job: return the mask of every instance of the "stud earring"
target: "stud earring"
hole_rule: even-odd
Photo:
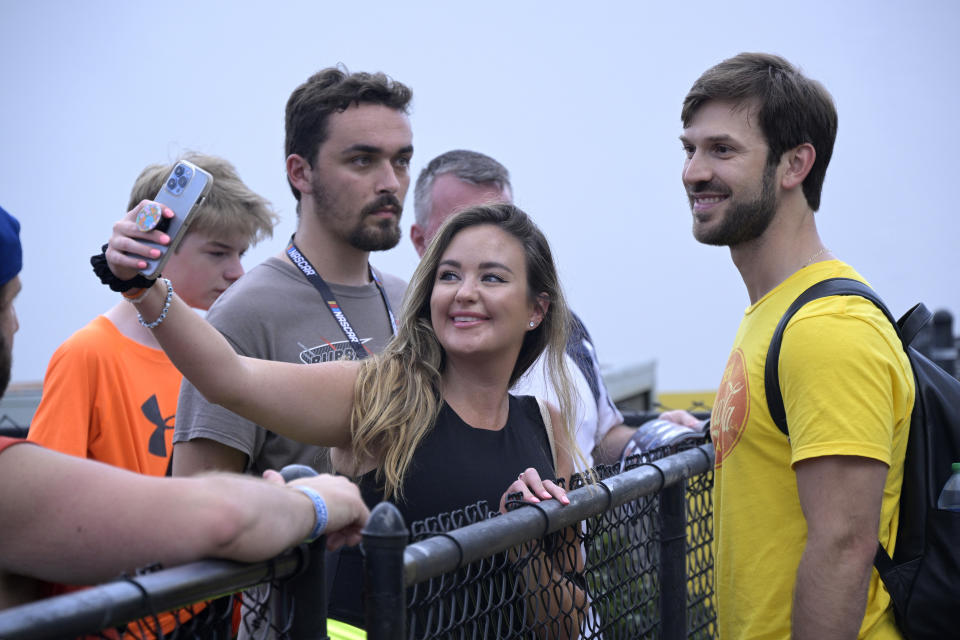
[[[530,321],[529,324],[530,327],[532,328],[536,326],[536,323],[534,321]]]

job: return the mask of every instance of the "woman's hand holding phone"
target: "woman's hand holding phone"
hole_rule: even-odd
[[[111,271],[119,280],[128,280],[135,277],[149,266],[148,259],[155,261],[162,257],[163,251],[155,245],[166,247],[170,242],[170,236],[158,228],[163,225],[155,225],[152,230],[144,231],[138,223],[138,218],[146,207],[151,209],[151,215],[158,210],[162,219],[171,220],[175,215],[171,209],[149,200],[142,201],[113,225],[113,232],[109,241],[106,256]],[[143,241],[148,240],[149,244]]]

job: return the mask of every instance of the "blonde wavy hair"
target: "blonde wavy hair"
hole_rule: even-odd
[[[432,326],[430,302],[439,262],[453,238],[464,229],[480,225],[493,225],[514,237],[522,244],[525,256],[528,294],[532,301],[543,292],[549,297],[550,303],[544,318],[537,328],[527,332],[510,378],[510,387],[547,350],[550,376],[560,401],[561,420],[553,425],[554,430],[563,430],[572,456],[583,459],[575,447],[570,418],[574,410],[572,387],[564,356],[570,324],[570,315],[562,292],[549,245],[541,231],[524,212],[511,203],[473,206],[452,216],[441,226],[418,266],[409,285],[402,311],[397,334],[384,351],[363,362],[355,387],[355,401],[351,417],[353,452],[357,461],[373,459],[377,462],[377,481],[385,486],[385,499],[403,498],[403,480],[418,445],[433,427],[442,404],[441,379],[445,365],[445,355]]]

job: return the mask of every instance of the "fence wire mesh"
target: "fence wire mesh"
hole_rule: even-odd
[[[161,612],[151,603],[147,590],[137,583],[136,578],[125,579],[139,587],[144,595],[143,610],[149,612],[143,618],[94,633],[78,636],[87,639],[122,640],[227,640],[234,638],[285,640],[297,640],[291,632],[295,609],[294,596],[283,581],[278,580],[208,602]]]
[[[166,612],[155,612],[142,618],[111,629],[102,630],[95,635],[87,636],[89,638],[103,638],[111,640],[151,640],[164,639],[209,638],[213,640],[228,639],[233,636],[232,625],[232,608],[234,599],[231,595],[211,602],[193,605]],[[156,609],[149,602],[149,596],[143,588],[145,609]],[[136,578],[128,580],[136,584]]]
[[[581,524],[488,557],[409,588],[407,637],[411,640],[509,638],[600,638],[611,640],[661,637],[661,565],[660,494],[645,496],[586,519]],[[685,488],[686,545],[685,566],[674,569],[686,577],[686,625],[689,638],[715,638],[712,572],[712,471],[690,478]],[[412,543],[461,527],[498,516],[483,501],[467,508],[412,524]],[[624,471],[704,442],[701,438],[628,458]],[[595,469],[598,481],[620,473],[620,466],[600,466]],[[582,486],[585,478],[574,476],[570,488]],[[526,508],[522,502],[508,503],[508,508]]]
[[[311,565],[310,559],[323,556],[322,538],[315,545],[301,545],[269,561],[249,564],[220,561],[205,561],[164,570],[154,566],[115,581],[57,596],[0,612],[0,638],[20,639],[71,638],[120,640],[268,638],[282,640],[301,638],[294,623],[297,618],[297,602],[308,609],[314,587],[322,589],[322,581],[312,581],[309,591],[297,585]],[[318,617],[304,616],[301,609],[298,616],[314,623]],[[198,602],[185,606],[175,606],[190,601]]]

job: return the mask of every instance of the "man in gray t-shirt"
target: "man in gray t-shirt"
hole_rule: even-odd
[[[399,220],[409,181],[409,164],[413,149],[407,110],[412,91],[382,74],[352,73],[330,67],[315,74],[291,94],[286,107],[286,166],[288,181],[297,200],[298,227],[286,251],[260,264],[224,292],[206,318],[221,331],[239,353],[258,358],[302,363],[363,357],[381,351],[394,334],[394,312],[398,312],[406,285],[402,280],[377,271],[368,264],[369,252],[390,249],[400,240]],[[326,472],[330,467],[329,450],[290,441],[207,401],[185,380],[181,388],[175,427],[173,475],[190,475],[210,469],[259,472],[293,463],[304,463]]]

